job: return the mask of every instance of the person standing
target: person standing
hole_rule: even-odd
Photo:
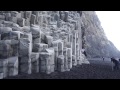
[[[112,66],[112,70],[119,70],[120,65],[119,61],[112,57],[111,60],[112,63],[114,63],[114,66]]]

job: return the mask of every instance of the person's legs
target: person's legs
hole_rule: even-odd
[[[116,70],[116,66],[113,66],[113,70]]]
[[[117,64],[114,65],[114,70],[117,70],[118,68]]]

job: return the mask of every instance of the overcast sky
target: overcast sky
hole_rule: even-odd
[[[116,47],[116,48],[120,50],[120,11],[96,11],[97,14],[99,19],[100,19],[101,23],[102,26],[105,32],[105,33],[109,40],[113,42]]]

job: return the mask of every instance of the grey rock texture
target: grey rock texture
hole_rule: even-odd
[[[119,57],[120,59],[120,51],[117,50],[117,49],[112,42],[108,40],[101,25],[101,23],[98,18],[95,12],[93,11],[82,11],[82,22],[81,26],[83,33],[84,31],[83,36],[83,43],[85,42],[86,42],[85,45],[83,44],[83,47],[86,48],[86,51],[88,55],[88,57]]]
[[[25,74],[37,73],[41,72],[43,73],[50,74],[53,72],[58,71],[62,72],[69,71],[74,67],[72,66],[82,65],[80,64],[85,63],[89,64],[89,63],[86,57],[83,53],[84,49],[85,49],[88,55],[88,57],[94,57],[98,56],[100,57],[104,55],[106,57],[114,55],[118,55],[118,51],[110,41],[108,41],[97,17],[93,11],[89,12],[85,11],[18,11],[0,11],[0,65],[0,78],[4,78],[8,76],[13,76],[24,73]],[[10,59],[13,58],[13,60]],[[13,66],[8,66],[11,65]]]

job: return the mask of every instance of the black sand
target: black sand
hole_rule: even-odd
[[[49,75],[41,73],[34,74],[28,75],[20,75],[12,77],[5,78],[7,79],[120,79],[120,70],[116,71],[112,71],[112,70],[111,66],[107,65],[94,64],[94,63],[92,64],[85,64],[75,67],[72,68],[71,71],[67,72],[69,71],[63,73],[57,72],[55,72]]]

